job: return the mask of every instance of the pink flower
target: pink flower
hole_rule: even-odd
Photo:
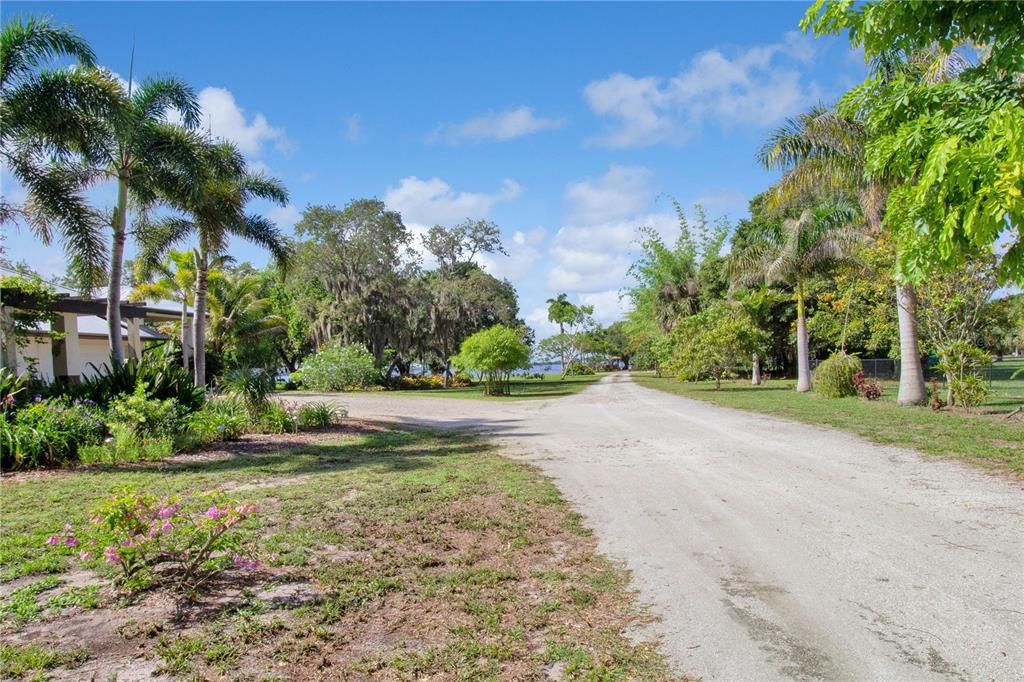
[[[105,549],[104,554],[105,557],[108,562],[114,563],[119,561],[120,557],[117,550],[114,546],[110,546]]]
[[[215,520],[227,513],[223,511],[215,505],[213,505],[205,512],[205,516],[211,520]]]
[[[92,556],[90,552],[84,551],[79,554],[79,560],[81,561],[85,561],[90,560]]]
[[[127,538],[129,539],[125,539],[122,543],[122,546],[127,547],[129,548],[134,546],[132,540],[133,539]]]
[[[63,544],[66,546],[73,547],[78,545],[79,543],[78,539],[72,536],[73,537],[65,537]]]
[[[257,570],[260,566],[260,562],[254,559],[247,558],[237,554],[233,555],[233,563],[236,568],[246,570]]]
[[[58,536],[54,535],[55,536],[50,536],[47,540],[45,544],[50,545],[56,545],[60,543],[60,539]]]
[[[162,506],[157,513],[157,517],[164,520],[169,519],[175,515],[181,506],[177,504]]]
[[[165,521],[163,525],[161,526],[161,530],[165,531],[169,531],[173,529],[173,524],[169,521]]]

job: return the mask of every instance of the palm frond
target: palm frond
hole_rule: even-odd
[[[201,110],[194,89],[182,80],[172,77],[164,77],[156,79],[146,79],[132,94],[132,109],[137,121],[163,121],[169,112],[175,111],[180,115],[183,127],[190,130],[199,126]]]
[[[34,17],[22,18],[18,17],[7,20],[0,34],[0,90],[4,90],[16,80],[42,65],[60,57],[73,57],[83,66],[95,66],[96,55],[88,44],[72,27],[55,25],[49,17],[38,18]]]

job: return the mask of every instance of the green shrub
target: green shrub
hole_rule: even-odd
[[[335,344],[328,345],[302,363],[299,374],[304,388],[316,391],[339,391],[365,387],[378,383],[381,375],[376,368],[374,358],[364,345],[356,343],[347,345]]]
[[[344,409],[336,407],[324,402],[315,402],[299,406],[297,413],[297,420],[299,428],[306,428],[325,427],[339,422],[348,414]]]
[[[569,364],[564,373],[565,376],[581,376],[594,375],[595,371],[594,368],[578,360],[576,360]]]
[[[132,393],[119,395],[109,403],[109,412],[111,421],[124,425],[136,433],[142,435],[173,435],[179,431],[182,410],[174,398],[160,399],[151,396],[147,384],[140,381]]]
[[[397,390],[428,390],[445,388],[443,374],[430,374],[432,375],[398,376],[391,380],[391,386]],[[471,386],[471,380],[459,372],[448,378],[448,388],[461,388]]]
[[[276,387],[275,380],[269,372],[261,368],[238,368],[226,372],[222,386],[227,393],[243,401],[251,420],[258,421],[261,415],[267,408],[270,402],[270,398]]]
[[[83,447],[79,453],[79,459],[84,464],[94,464],[98,463],[109,464],[159,460],[170,456],[179,450],[184,440],[181,436],[140,434],[131,425],[121,422],[111,423],[111,437],[102,444]]]
[[[862,363],[858,357],[842,353],[836,353],[817,365],[814,381],[816,391],[824,397],[832,399],[859,395],[855,379],[856,375],[862,371]]]
[[[484,380],[484,394],[489,395],[510,395],[510,379],[512,372],[529,366],[530,351],[518,330],[499,324],[473,334],[462,342],[459,354],[452,359],[453,364],[461,371],[471,371],[480,373]]]
[[[19,409],[15,416],[13,425],[5,422],[3,437],[12,447],[4,447],[3,454],[4,465],[12,467],[31,467],[49,465],[65,465],[75,461],[80,447],[102,442],[107,432],[100,410],[89,401],[72,401],[66,398],[52,398],[36,401]]]
[[[82,399],[88,398],[100,405],[106,405],[121,394],[133,394],[140,383],[146,384],[150,396],[159,400],[172,399],[186,412],[193,412],[203,404],[206,389],[194,385],[191,375],[171,355],[150,352],[143,355],[142,360],[129,359],[118,368],[112,368],[113,364],[105,364],[99,368],[90,363],[96,372],[95,376],[83,379],[80,384],[66,387],[61,384],[55,384],[55,388]]]
[[[976,374],[966,374],[962,377],[955,377],[950,380],[950,388],[955,404],[967,408],[973,408],[981,406],[988,398],[990,391],[988,383],[984,378]]]
[[[297,409],[287,405],[283,402],[271,402],[261,414],[257,425],[260,432],[275,434],[295,432],[298,424]]]
[[[957,341],[939,350],[939,368],[946,375],[954,404],[969,408],[977,407],[984,403],[990,393],[988,384],[980,375],[983,368],[990,364],[992,359],[988,353],[965,341]]]
[[[243,403],[233,397],[218,397],[210,400],[198,411],[190,415],[186,422],[186,429],[194,445],[237,439],[244,433],[250,424],[248,413]]]

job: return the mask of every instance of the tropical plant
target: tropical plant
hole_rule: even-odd
[[[376,367],[373,357],[364,345],[334,343],[327,346],[305,360],[297,373],[304,388],[316,391],[339,391],[364,388],[380,382],[380,374]]]
[[[121,394],[112,400],[108,407],[111,422],[122,424],[139,436],[156,435],[173,435],[177,433],[183,413],[174,398],[159,399],[152,396],[145,382],[139,382],[132,393]]]
[[[989,395],[989,385],[981,375],[982,370],[991,364],[992,359],[989,354],[966,341],[959,340],[939,349],[940,359],[939,368],[947,377],[949,393],[947,404],[954,404],[969,408],[981,405]]]
[[[30,467],[63,465],[75,462],[79,448],[102,441],[107,432],[101,411],[91,402],[73,401],[66,398],[51,398],[36,401],[18,410],[14,420],[16,442],[14,448],[8,452],[5,448],[4,465]]]
[[[250,423],[248,412],[243,402],[233,397],[216,397],[206,402],[202,408],[189,416],[186,423],[187,429],[194,441],[204,443],[237,439],[243,434]]]
[[[181,306],[180,337],[183,365],[186,370],[190,369],[189,359],[192,354],[193,327],[188,308],[194,299],[197,274],[197,255],[195,251],[169,250],[163,259],[155,259],[145,252],[132,261],[131,271],[134,285],[129,295],[129,300],[138,302],[167,300],[176,302]],[[223,256],[211,262],[208,280],[213,282],[221,276],[220,268],[225,266],[234,259],[229,256]]]
[[[95,275],[105,268],[106,248],[103,242],[103,216],[90,207],[82,191],[96,180],[88,160],[97,151],[95,135],[99,124],[120,101],[120,87],[109,75],[95,69],[95,55],[87,42],[69,27],[56,25],[49,18],[15,17],[5,21],[0,38],[0,159],[16,180],[26,189],[28,200],[24,205],[11,204],[7,192],[0,200],[0,224],[22,217],[44,243],[51,243],[54,233],[83,269]],[[62,58],[72,58],[78,61],[78,68],[45,68],[50,63]]]
[[[314,402],[301,405],[298,410],[297,415],[298,427],[303,428],[322,428],[339,422],[348,414],[345,410],[325,402]]]
[[[788,121],[769,136],[759,152],[759,160],[766,168],[784,170],[783,176],[768,194],[768,206],[777,210],[787,205],[812,197],[823,188],[832,194],[857,196],[864,219],[873,234],[880,235],[890,183],[885,177],[869,177],[866,172],[865,147],[869,138],[869,133],[861,117],[819,106]],[[917,324],[917,299],[913,284],[896,271],[896,297],[900,352],[900,383],[897,401],[901,404],[920,404],[925,401],[924,372],[920,357]]]
[[[263,368],[254,368],[240,367],[231,370],[226,373],[223,380],[222,387],[227,394],[241,400],[245,406],[252,421],[256,422],[270,405],[270,399],[275,389],[276,383],[272,374]]]
[[[151,397],[158,399],[173,399],[186,412],[198,410],[204,400],[204,390],[194,385],[191,378],[185,370],[175,362],[172,355],[152,351],[144,354],[140,360],[130,359],[118,367],[111,363],[97,367],[90,362],[94,375],[83,378],[80,384],[63,388],[71,395],[90,400],[105,406],[121,394],[132,394],[141,383],[145,385]]]
[[[221,271],[212,270],[208,279],[209,298],[208,348],[217,353],[230,354],[233,362],[245,366],[262,365],[268,367],[276,367],[280,361],[273,351],[272,341],[287,332],[288,320],[274,313],[271,299],[263,295],[264,279],[247,268],[229,269]]]
[[[161,198],[183,214],[147,222],[147,258],[157,257],[176,243],[194,235],[198,240],[194,313],[196,322],[194,330],[195,368],[195,384],[201,386],[206,384],[206,319],[209,272],[212,262],[226,253],[229,237],[237,236],[267,248],[281,266],[287,261],[289,250],[287,242],[274,223],[265,217],[246,213],[248,203],[254,199],[266,199],[283,206],[287,204],[288,192],[280,182],[263,174],[251,171],[235,145],[227,141],[202,144],[199,156],[199,174],[191,191],[172,193]]]
[[[859,373],[863,382],[862,363],[859,357],[840,352],[819,363],[815,371],[815,390],[824,397],[832,399],[858,395],[857,376]]]
[[[452,358],[452,363],[461,370],[477,372],[484,378],[484,395],[510,395],[509,379],[514,370],[528,368],[530,355],[528,347],[517,330],[501,325],[496,325],[469,336],[462,344],[459,354]]]
[[[137,87],[130,71],[127,86],[121,91],[116,104],[99,123],[94,135],[96,149],[90,160],[92,175],[116,181],[117,201],[111,220],[112,236],[108,271],[107,318],[112,364],[119,367],[124,361],[120,309],[125,247],[129,233],[128,222],[129,202],[142,208],[149,207],[159,200],[180,200],[191,191],[197,181],[199,138],[191,132],[199,123],[199,106],[193,89],[181,80],[169,78],[147,80]],[[145,216],[135,228],[136,235],[144,238]],[[182,126],[167,121],[174,114],[180,118]]]
[[[822,202],[813,208],[805,208],[798,217],[760,225],[750,233],[748,243],[740,250],[729,255],[728,271],[734,284],[783,283],[792,286],[797,310],[797,349],[798,371],[797,392],[807,392],[811,387],[806,312],[805,288],[808,278],[827,270],[839,263],[852,261],[856,246],[861,242],[862,232],[857,228],[861,213],[854,204],[842,199]]]

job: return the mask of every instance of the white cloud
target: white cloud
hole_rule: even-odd
[[[384,202],[390,209],[399,211],[407,223],[426,225],[442,224],[447,225],[459,222],[467,218],[478,219],[486,218],[495,204],[516,198],[522,191],[521,185],[512,179],[505,179],[501,189],[493,193],[471,192],[455,192],[448,183],[437,177],[426,179],[411,176],[402,179],[397,187],[388,187],[384,196]]]
[[[428,142],[444,141],[450,144],[456,144],[460,142],[475,142],[488,140],[505,141],[542,131],[556,129],[565,125],[566,118],[549,118],[536,116],[532,108],[522,106],[515,109],[497,113],[493,112],[467,120],[461,123],[452,123],[441,125],[426,137]]]
[[[579,299],[583,305],[592,305],[594,309],[593,317],[600,323],[606,325],[623,318],[630,309],[629,301],[622,297],[618,288],[613,290],[581,294]]]
[[[787,33],[782,42],[748,48],[730,56],[717,49],[701,52],[677,75],[668,79],[657,76],[636,77],[623,73],[616,73],[603,80],[592,81],[584,89],[584,98],[594,113],[611,120],[603,134],[590,140],[594,144],[615,148],[627,148],[662,143],[682,144],[708,122],[727,128],[738,125],[769,125],[802,108],[820,97],[820,90],[815,82],[805,83],[801,67],[812,59],[815,53],[812,41],[802,34]]]
[[[548,313],[546,307],[535,307],[525,314],[524,319],[528,325],[534,330],[537,339],[540,340],[557,334],[559,330],[557,325],[548,320]]]
[[[291,229],[301,218],[301,212],[292,204],[290,203],[283,207],[279,206],[275,206],[267,211],[267,216],[276,224],[279,229],[286,231]]]
[[[655,189],[652,183],[653,173],[648,168],[637,166],[622,166],[612,164],[605,174],[596,179],[588,178],[566,185],[565,198],[569,208],[570,220],[582,224],[589,224],[618,219],[630,215],[635,214],[647,207],[655,195]]]
[[[514,232],[511,239],[505,239],[504,244],[507,254],[479,254],[478,259],[482,267],[495,277],[508,279],[512,281],[521,280],[528,276],[540,260],[543,254],[541,248],[547,237],[547,231],[542,227],[537,227],[532,230]]]
[[[354,114],[345,117],[343,121],[344,127],[343,135],[346,140],[353,143],[362,141],[363,135],[360,114]]]
[[[283,129],[273,127],[262,113],[257,113],[250,118],[237,103],[233,94],[227,89],[216,87],[207,87],[200,91],[198,99],[201,110],[201,128],[210,130],[215,137],[225,138],[235,143],[241,152],[247,155],[257,157],[261,155],[266,144],[272,143],[279,152],[288,153],[294,150],[294,145],[288,137]],[[180,121],[180,117],[175,114],[169,117],[174,122]]]

